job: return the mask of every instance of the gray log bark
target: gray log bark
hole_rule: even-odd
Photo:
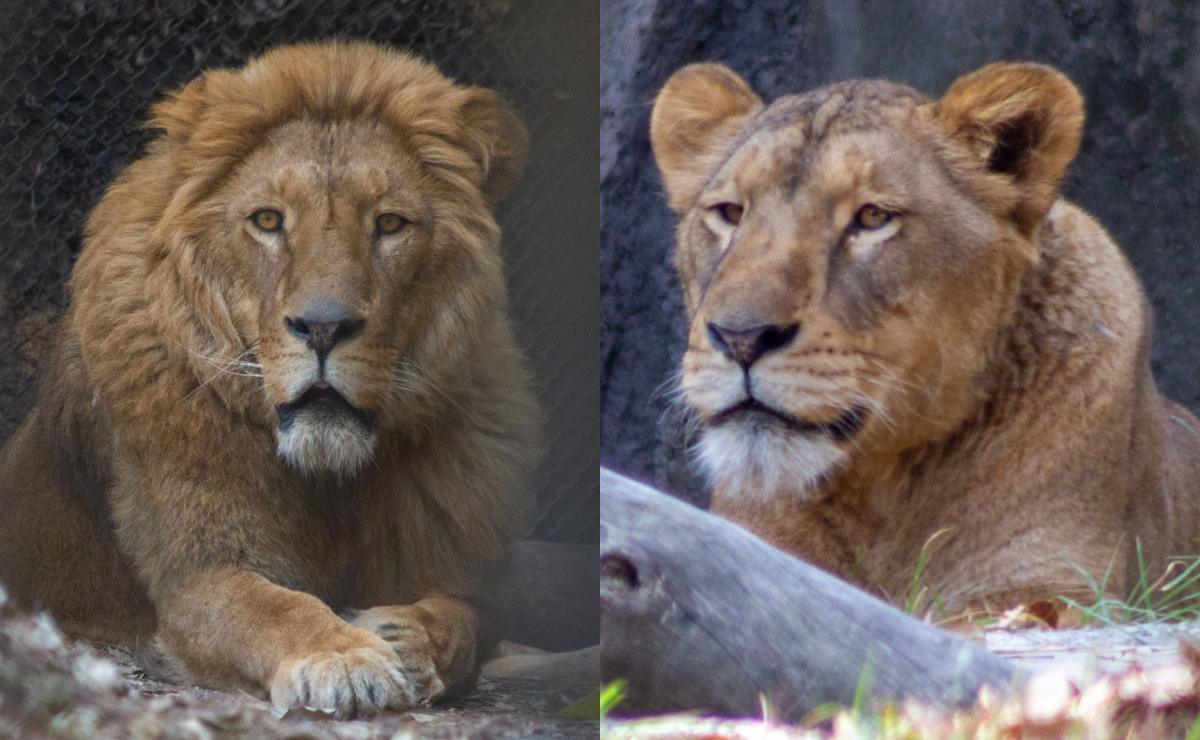
[[[601,469],[601,573],[602,669],[605,682],[621,678],[628,683],[621,713],[697,710],[733,716],[759,716],[763,699],[781,719],[800,721],[814,708],[828,702],[850,705],[861,680],[873,698],[912,698],[946,704],[970,703],[984,684],[1003,689],[1018,679],[1011,668],[986,649],[912,618],[815,567],[770,546],[741,527],[615,473]]]

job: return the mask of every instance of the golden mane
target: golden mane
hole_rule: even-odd
[[[387,124],[412,147],[415,154],[436,174],[457,190],[483,190],[493,202],[507,194],[523,167],[527,141],[494,135],[508,122],[488,119],[498,108],[490,104],[498,97],[491,90],[455,84],[440,74],[434,66],[408,54],[367,42],[302,43],[269,51],[239,70],[212,69],[154,106],[148,126],[165,131],[173,167],[187,182],[188,201],[205,195],[210,188],[260,144],[266,134],[286,122],[306,118],[328,121],[375,119]],[[505,171],[490,171],[497,161]]]

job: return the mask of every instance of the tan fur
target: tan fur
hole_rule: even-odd
[[[42,375],[39,404],[4,450],[0,466],[0,579],[20,601],[50,610],[76,635],[159,651],[165,669],[186,682],[269,691],[277,706],[311,705],[344,715],[411,706],[471,685],[479,660],[503,627],[508,545],[524,525],[537,415],[524,364],[509,327],[494,205],[512,188],[524,163],[525,131],[509,107],[490,91],[455,85],[422,61],[361,42],[278,48],[238,70],[211,70],[155,107],[151,124],[163,132],[111,187],[93,213],[70,285],[72,304]],[[335,344],[324,365],[328,382],[358,409],[374,414],[374,427],[308,420],[295,440],[283,432],[276,406],[296,400],[321,374],[314,351],[288,330],[284,319],[332,302],[365,321],[361,334]],[[278,236],[257,231],[248,216],[264,206],[281,210],[286,227]],[[398,212],[411,222],[393,237],[376,234],[379,212]],[[336,612],[367,607],[354,624]]]
[[[1083,101],[1069,80],[1044,65],[998,63],[962,77],[935,103],[908,88],[884,82],[848,82],[759,106],[727,68],[702,64],[679,71],[659,94],[652,118],[652,141],[672,207],[680,214],[676,260],[691,324],[681,390],[701,426],[700,454],[713,480],[712,508],[779,545],[870,589],[899,598],[909,586],[921,547],[935,535],[926,583],[949,611],[983,603],[993,607],[1091,593],[1079,568],[1102,580],[1112,562],[1108,591],[1123,595],[1135,577],[1138,542],[1155,570],[1170,556],[1200,554],[1200,425],[1190,413],[1159,396],[1149,370],[1149,309],[1137,279],[1116,245],[1092,217],[1057,196],[1058,184],[1079,146]],[[880,228],[864,228],[854,219],[867,203],[893,214]],[[771,339],[769,349],[746,365],[745,350],[758,335]],[[766,407],[729,411],[752,396]],[[724,217],[731,202],[741,207],[740,220]]]

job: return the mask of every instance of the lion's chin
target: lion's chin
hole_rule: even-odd
[[[332,474],[340,478],[351,478],[372,458],[375,443],[374,416],[354,407],[342,396],[326,386],[319,389],[311,389],[294,402],[276,407],[280,422],[277,435],[279,455],[292,466],[306,475]]]
[[[716,490],[741,497],[760,498],[784,495],[806,499],[813,495],[816,485],[846,460],[846,453],[831,439],[825,436],[794,433],[780,425],[751,423],[723,424],[706,429],[697,448],[698,456]]]
[[[351,417],[339,417],[310,420],[302,412],[286,429],[280,428],[277,434],[279,455],[293,467],[306,475],[332,474],[340,478],[351,478],[372,458],[376,434]]]

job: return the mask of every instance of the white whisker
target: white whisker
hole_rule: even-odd
[[[262,373],[254,370],[261,370],[261,364],[252,362],[245,359],[249,355],[253,354],[256,350],[254,343],[250,344],[242,353],[235,357],[224,360],[208,356],[196,351],[173,339],[171,341],[193,356],[213,366],[217,370],[181,399],[185,401],[218,378],[224,376],[230,376],[256,378],[264,377]]]

